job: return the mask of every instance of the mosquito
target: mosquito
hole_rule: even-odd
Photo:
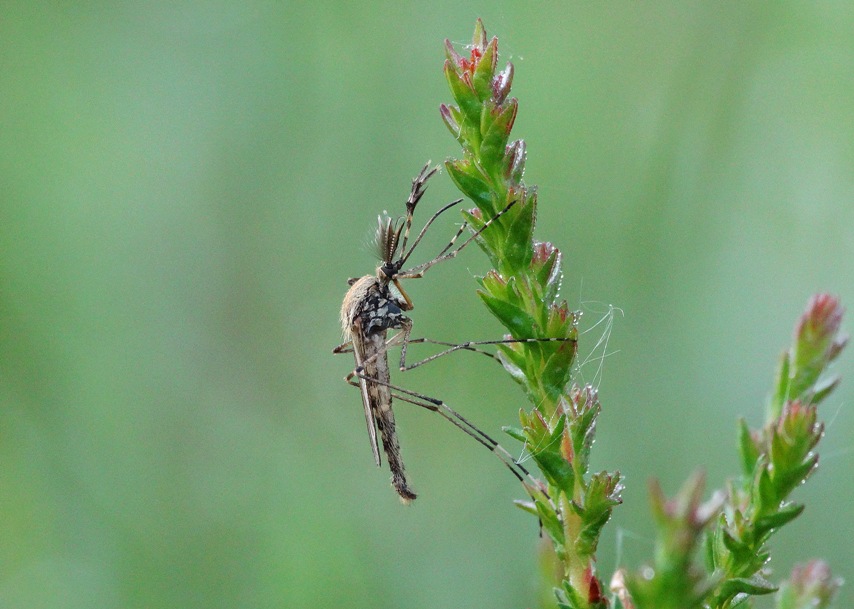
[[[400,369],[406,371],[458,350],[474,351],[495,358],[493,354],[476,348],[483,345],[572,340],[565,338],[542,338],[475,341],[456,344],[422,338],[410,340],[412,321],[405,313],[415,308],[412,301],[400,283],[402,279],[421,278],[427,270],[439,263],[453,258],[492,224],[498,221],[517,201],[512,201],[456,248],[455,243],[469,225],[465,222],[442,250],[431,260],[404,270],[404,266],[430,226],[441,214],[463,201],[458,199],[442,207],[432,215],[407,249],[415,209],[424,194],[427,181],[439,170],[428,162],[413,180],[404,218],[393,219],[387,216],[379,216],[375,240],[380,261],[375,274],[348,280],[350,287],[343,300],[340,316],[345,342],[333,349],[333,353],[354,353],[356,366],[344,380],[360,389],[369,438],[376,466],[382,465],[377,438],[379,432],[392,476],[392,486],[406,505],[417,497],[409,484],[401,456],[392,405],[393,397],[437,413],[497,455],[516,478],[540,488],[540,483],[534,479],[526,469],[492,438],[442,401],[392,384],[387,353],[391,347],[401,346]],[[447,346],[445,350],[410,365],[406,364],[407,346],[412,343],[429,343]],[[398,331],[391,338],[387,338],[389,331]]]

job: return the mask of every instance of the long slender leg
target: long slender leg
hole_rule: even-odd
[[[529,484],[540,490],[545,492],[541,482],[534,478],[524,466],[516,461],[510,453],[491,437],[480,429],[441,400],[434,398],[387,383],[375,379],[354,371],[346,380],[349,384],[358,387],[358,383],[352,380],[353,376],[372,382],[387,386],[392,392],[393,397],[402,401],[413,404],[440,415],[467,434],[496,455],[520,482]]]
[[[401,264],[405,263],[416,247],[420,242],[430,225],[444,212],[462,202],[464,199],[457,199],[439,209],[425,224],[414,242],[408,252],[405,250],[406,234],[404,237],[403,246],[401,249],[402,255]],[[454,239],[455,239],[461,234],[464,228],[463,226]],[[449,245],[442,253],[443,253],[451,246]]]
[[[441,254],[434,259],[401,272],[396,275],[396,279],[413,278],[419,278],[423,276],[424,272],[440,262],[453,258],[464,248],[475,239],[494,222],[513,207],[518,201],[514,200],[489,220],[479,229],[472,234],[468,239],[455,249],[448,252],[447,251],[453,244],[454,239],[443,251],[448,253]]]
[[[468,226],[468,222],[463,222],[458,231],[445,247],[439,252],[437,256],[443,256],[447,251],[451,249],[456,241],[459,237],[465,230]]]
[[[366,359],[343,380],[358,387],[359,383],[352,379],[356,377],[375,384],[387,386],[399,400],[408,402],[438,413],[496,454],[519,479],[523,480],[512,466],[517,466],[529,480],[538,484],[537,488],[543,490],[535,478],[503,448],[495,440],[442,401],[380,380],[365,374],[363,369],[379,357],[385,355],[389,348],[401,343],[402,349],[401,370],[408,370],[459,350],[467,350],[483,354],[495,359],[493,354],[476,348],[476,346],[521,343],[546,342],[575,342],[575,339],[560,338],[505,339],[485,341],[473,341],[457,344],[425,338],[408,339],[412,324],[407,324],[402,330],[389,339],[370,357]],[[405,362],[405,349],[408,343],[428,343],[449,346],[446,350],[407,366]],[[349,343],[344,343],[335,348],[334,352],[346,352]]]
[[[530,339],[509,339],[485,341],[470,341],[457,344],[427,339],[414,339],[406,341],[410,344],[413,343],[427,343],[444,345],[449,346],[449,348],[409,365],[405,363],[405,355],[402,350],[400,370],[405,371],[410,370],[448,354],[461,350],[466,350],[480,353],[495,358],[494,354],[473,347],[477,345],[488,345],[529,343],[552,342],[575,342],[576,339],[566,338],[532,338]]]
[[[493,353],[475,348],[479,346],[488,345],[530,343],[553,342],[575,342],[577,339],[565,338],[541,338],[519,339],[506,339],[482,341],[469,341],[462,343],[453,343],[424,338],[409,339],[407,329],[403,329],[389,339],[377,353],[365,360],[363,364],[369,364],[391,348],[400,345],[401,349],[401,356],[400,371],[407,371],[456,351],[464,350],[482,354],[493,359],[497,358]],[[435,344],[449,347],[449,348],[412,364],[406,364],[405,357],[405,350],[408,344]],[[345,344],[334,349],[333,353],[342,353],[349,352],[349,350],[336,350],[347,345]]]
[[[433,344],[451,347],[456,347],[459,343],[450,343],[450,342],[434,340],[427,338],[408,339],[408,344]],[[465,346],[461,346],[460,349],[482,354],[490,358],[495,359],[496,358],[495,354],[485,350],[479,349],[474,346],[480,344],[479,342],[470,342]]]

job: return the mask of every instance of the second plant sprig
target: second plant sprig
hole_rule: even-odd
[[[589,457],[600,407],[597,392],[590,386],[579,387],[571,384],[571,373],[577,349],[577,317],[560,298],[562,253],[552,244],[533,240],[537,201],[536,188],[525,185],[523,177],[527,150],[522,140],[509,141],[518,108],[517,100],[509,96],[514,70],[511,62],[498,71],[498,39],[488,41],[482,22],[477,20],[472,44],[464,57],[446,40],[447,57],[444,70],[455,104],[440,106],[443,120],[462,148],[462,158],[446,161],[446,169],[457,186],[477,207],[463,214],[475,231],[503,210],[507,211],[477,241],[495,268],[480,279],[479,297],[514,339],[559,338],[563,341],[500,345],[498,356],[504,367],[523,388],[532,406],[520,411],[521,427],[507,427],[507,433],[524,443],[547,481],[543,488],[528,487],[530,500],[516,503],[539,518],[560,563],[561,578],[555,590],[559,606],[570,609],[606,608],[607,604],[595,567],[595,554],[600,533],[620,499],[622,487],[619,473],[588,473]]]
[[[810,300],[796,327],[792,347],[781,356],[776,385],[768,405],[765,426],[752,431],[743,420],[740,426],[740,452],[743,474],[709,502],[701,504],[702,480],[696,476],[670,501],[654,486],[652,505],[659,530],[653,567],[640,573],[619,572],[612,585],[624,609],[727,609],[743,604],[749,597],[769,594],[779,589],[769,578],[769,538],[801,514],[805,506],[789,500],[791,492],[810,477],[817,467],[818,455],[815,451],[825,429],[817,417],[817,406],[839,382],[839,377],[826,372],[848,342],[841,330],[843,310],[837,298],[820,293]],[[794,571],[791,581],[782,583],[776,605],[782,609],[797,607],[826,608],[839,585],[823,562],[815,561]],[[703,561],[694,560],[701,548]]]

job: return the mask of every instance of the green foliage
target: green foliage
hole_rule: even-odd
[[[825,379],[825,368],[837,356],[847,341],[840,333],[842,310],[836,298],[823,294],[813,297],[796,327],[794,344],[782,359],[765,427],[752,431],[743,420],[739,425],[739,439],[743,476],[732,482],[720,501],[701,509],[699,502],[700,485],[696,483],[683,489],[672,504],[665,502],[656,486],[653,493],[653,508],[660,530],[652,578],[638,574],[625,576],[625,591],[636,607],[707,607],[725,609],[746,602],[749,597],[773,593],[778,587],[767,579],[770,554],[767,544],[772,535],[803,512],[804,506],[788,500],[789,494],[815,471],[819,459],[814,449],[823,435],[823,425],[817,419],[816,403],[828,394],[822,388],[836,386],[838,378]],[[799,607],[807,592],[796,592],[790,584],[785,593],[785,607]],[[693,555],[701,541],[704,547],[703,571],[694,563]],[[822,590],[827,603],[836,587],[825,586]]]
[[[462,147],[463,158],[445,162],[454,184],[477,206],[463,214],[466,220],[476,231],[490,221],[492,225],[479,236],[478,243],[496,268],[480,279],[479,297],[514,339],[556,339],[542,342],[501,344],[498,356],[505,368],[524,389],[533,406],[520,412],[521,428],[507,428],[508,435],[524,442],[547,482],[540,488],[528,487],[531,501],[516,502],[521,508],[537,516],[561,564],[562,575],[555,592],[559,606],[580,609],[606,606],[595,570],[595,552],[601,530],[620,501],[620,474],[588,474],[590,448],[600,407],[596,391],[590,386],[578,387],[571,384],[571,372],[577,349],[577,317],[559,297],[562,255],[554,245],[533,240],[537,201],[536,189],[523,183],[526,149],[523,141],[508,141],[518,109],[517,99],[508,97],[514,74],[512,63],[498,72],[498,40],[488,41],[482,23],[478,20],[468,56],[463,57],[446,41],[447,58],[444,70],[456,106],[441,105],[443,120]]]
[[[509,141],[518,108],[517,99],[508,96],[515,72],[511,63],[498,72],[498,40],[488,40],[480,19],[465,57],[447,41],[444,71],[455,105],[441,105],[440,112],[446,125],[462,147],[462,158],[446,161],[447,172],[460,190],[476,207],[462,213],[469,225],[480,232],[477,241],[495,268],[480,279],[479,298],[514,339],[551,339],[539,342],[519,342],[499,345],[498,358],[510,375],[522,386],[532,406],[519,414],[521,426],[504,428],[508,435],[524,443],[546,482],[525,484],[530,500],[515,503],[539,519],[541,529],[551,542],[559,576],[553,591],[559,608],[584,609],[608,606],[596,569],[596,551],[601,530],[622,498],[620,473],[589,473],[589,456],[601,407],[595,389],[572,384],[571,373],[577,349],[578,318],[559,297],[562,254],[553,244],[534,241],[537,191],[523,182],[526,148],[523,140]],[[659,530],[652,565],[636,574],[620,569],[610,583],[621,608],[730,608],[778,589],[769,579],[767,542],[772,535],[803,512],[803,506],[787,500],[791,492],[814,472],[819,459],[814,450],[824,431],[815,407],[838,383],[839,378],[825,376],[826,367],[838,356],[847,341],[839,333],[843,311],[835,297],[820,295],[813,298],[796,328],[794,346],[782,357],[764,428],[753,431],[741,420],[738,435],[743,477],[703,503],[704,477],[694,475],[670,501],[655,482],[651,487],[651,506]],[[786,609],[828,602],[837,586],[822,563],[811,563],[781,588],[777,606]],[[702,547],[703,561],[695,559]]]
[[[717,512],[718,507],[714,501],[707,504],[701,504],[704,482],[702,475],[694,475],[683,487],[673,500],[667,500],[656,482],[651,485],[650,493],[652,509],[658,529],[654,563],[651,570],[652,576],[633,575],[626,578],[625,585],[635,606],[639,608],[650,607],[680,609],[702,608],[704,601],[716,581],[693,564],[693,556],[701,541],[704,528]]]
[[[706,567],[724,577],[712,597],[712,607],[731,607],[745,594],[761,594],[775,591],[773,586],[746,587],[737,582],[760,577],[769,557],[766,544],[773,534],[801,514],[805,506],[788,501],[789,494],[816,470],[819,455],[813,451],[823,435],[824,425],[817,420],[817,405],[838,382],[838,377],[825,375],[826,368],[838,355],[848,340],[840,331],[843,310],[835,297],[821,294],[812,298],[796,326],[793,345],[782,357],[777,375],[776,388],[768,407],[768,418],[763,428],[751,431],[744,422],[740,423],[740,450],[744,476],[732,485],[717,525],[707,536]]]

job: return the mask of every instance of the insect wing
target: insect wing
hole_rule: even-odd
[[[381,465],[381,459],[378,446],[376,422],[367,380],[363,378],[359,378],[359,384],[371,446],[377,467]],[[356,364],[358,368],[362,368],[365,357],[365,345],[360,336],[354,334],[353,339],[353,345]]]

